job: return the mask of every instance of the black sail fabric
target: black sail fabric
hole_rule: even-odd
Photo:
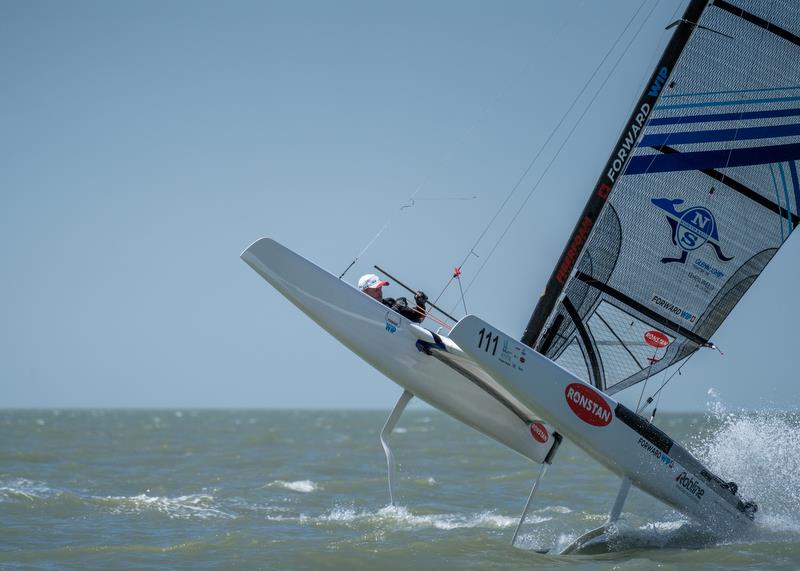
[[[655,70],[663,85],[654,104],[637,110],[647,118],[616,148],[605,177],[603,203],[595,219],[579,223],[551,281],[549,308],[545,296],[536,311],[546,316],[542,326],[529,328],[525,335],[532,346],[586,381],[612,394],[683,360],[708,341],[800,221],[800,185],[797,162],[800,158],[800,2],[789,0],[714,0],[704,7],[673,69]]]

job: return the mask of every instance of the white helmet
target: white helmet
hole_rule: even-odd
[[[389,282],[381,280],[377,275],[373,274],[366,274],[359,279],[358,284],[358,289],[363,291],[363,290],[376,288],[389,285]]]

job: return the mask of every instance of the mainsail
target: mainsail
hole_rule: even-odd
[[[800,157],[800,3],[793,0],[694,0],[689,5],[620,138],[580,218],[532,316],[522,340],[588,382],[612,394],[681,361],[709,342],[712,336],[800,221],[800,184],[796,162]]]

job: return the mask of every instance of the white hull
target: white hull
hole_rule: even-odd
[[[708,471],[688,452],[662,432],[605,394],[588,385],[557,364],[474,316],[466,316],[453,329],[449,338],[498,382],[603,465],[620,476],[629,478],[633,485],[680,511],[705,524],[721,535],[752,524],[752,512],[748,513],[735,491]]]
[[[278,291],[352,351],[411,393],[535,462],[542,463],[559,439],[553,428],[576,443],[599,462],[654,497],[722,533],[746,526],[752,522],[752,510],[748,513],[738,496],[678,444],[606,395],[587,385],[563,368],[472,315],[460,320],[448,337],[440,337],[392,312],[380,303],[270,239],[260,239],[243,252],[242,258]],[[530,429],[533,419],[544,419],[543,431]],[[421,341],[427,353],[417,349]]]
[[[528,424],[484,390],[445,364],[419,351],[415,345],[419,339],[434,341],[430,332],[412,323],[350,285],[272,240],[265,238],[255,242],[241,255],[242,259],[291,302],[347,347],[389,378],[424,401],[536,462],[542,463],[555,442],[551,429],[545,442],[539,442],[532,437]],[[446,338],[442,340],[452,349],[448,356],[456,360],[461,351]],[[462,359],[464,365],[472,367],[476,374],[484,376],[483,382],[493,382],[467,359]],[[521,413],[532,419],[532,413],[523,405],[516,403]],[[387,316],[392,322],[387,329]]]

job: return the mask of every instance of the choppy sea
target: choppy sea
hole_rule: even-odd
[[[7,569],[444,569],[800,569],[800,416],[783,413],[662,414],[656,423],[691,449],[724,479],[737,481],[743,494],[759,503],[758,523],[748,535],[718,544],[685,518],[638,491],[633,491],[606,552],[590,555],[551,556],[536,551],[564,546],[584,532],[604,522],[620,481],[569,442],[564,444],[546,476],[515,547],[509,542],[538,467],[472,430],[432,410],[410,410],[402,418],[391,440],[400,465],[396,507],[389,507],[385,459],[377,436],[388,412],[355,411],[17,410],[0,412],[0,568]]]

